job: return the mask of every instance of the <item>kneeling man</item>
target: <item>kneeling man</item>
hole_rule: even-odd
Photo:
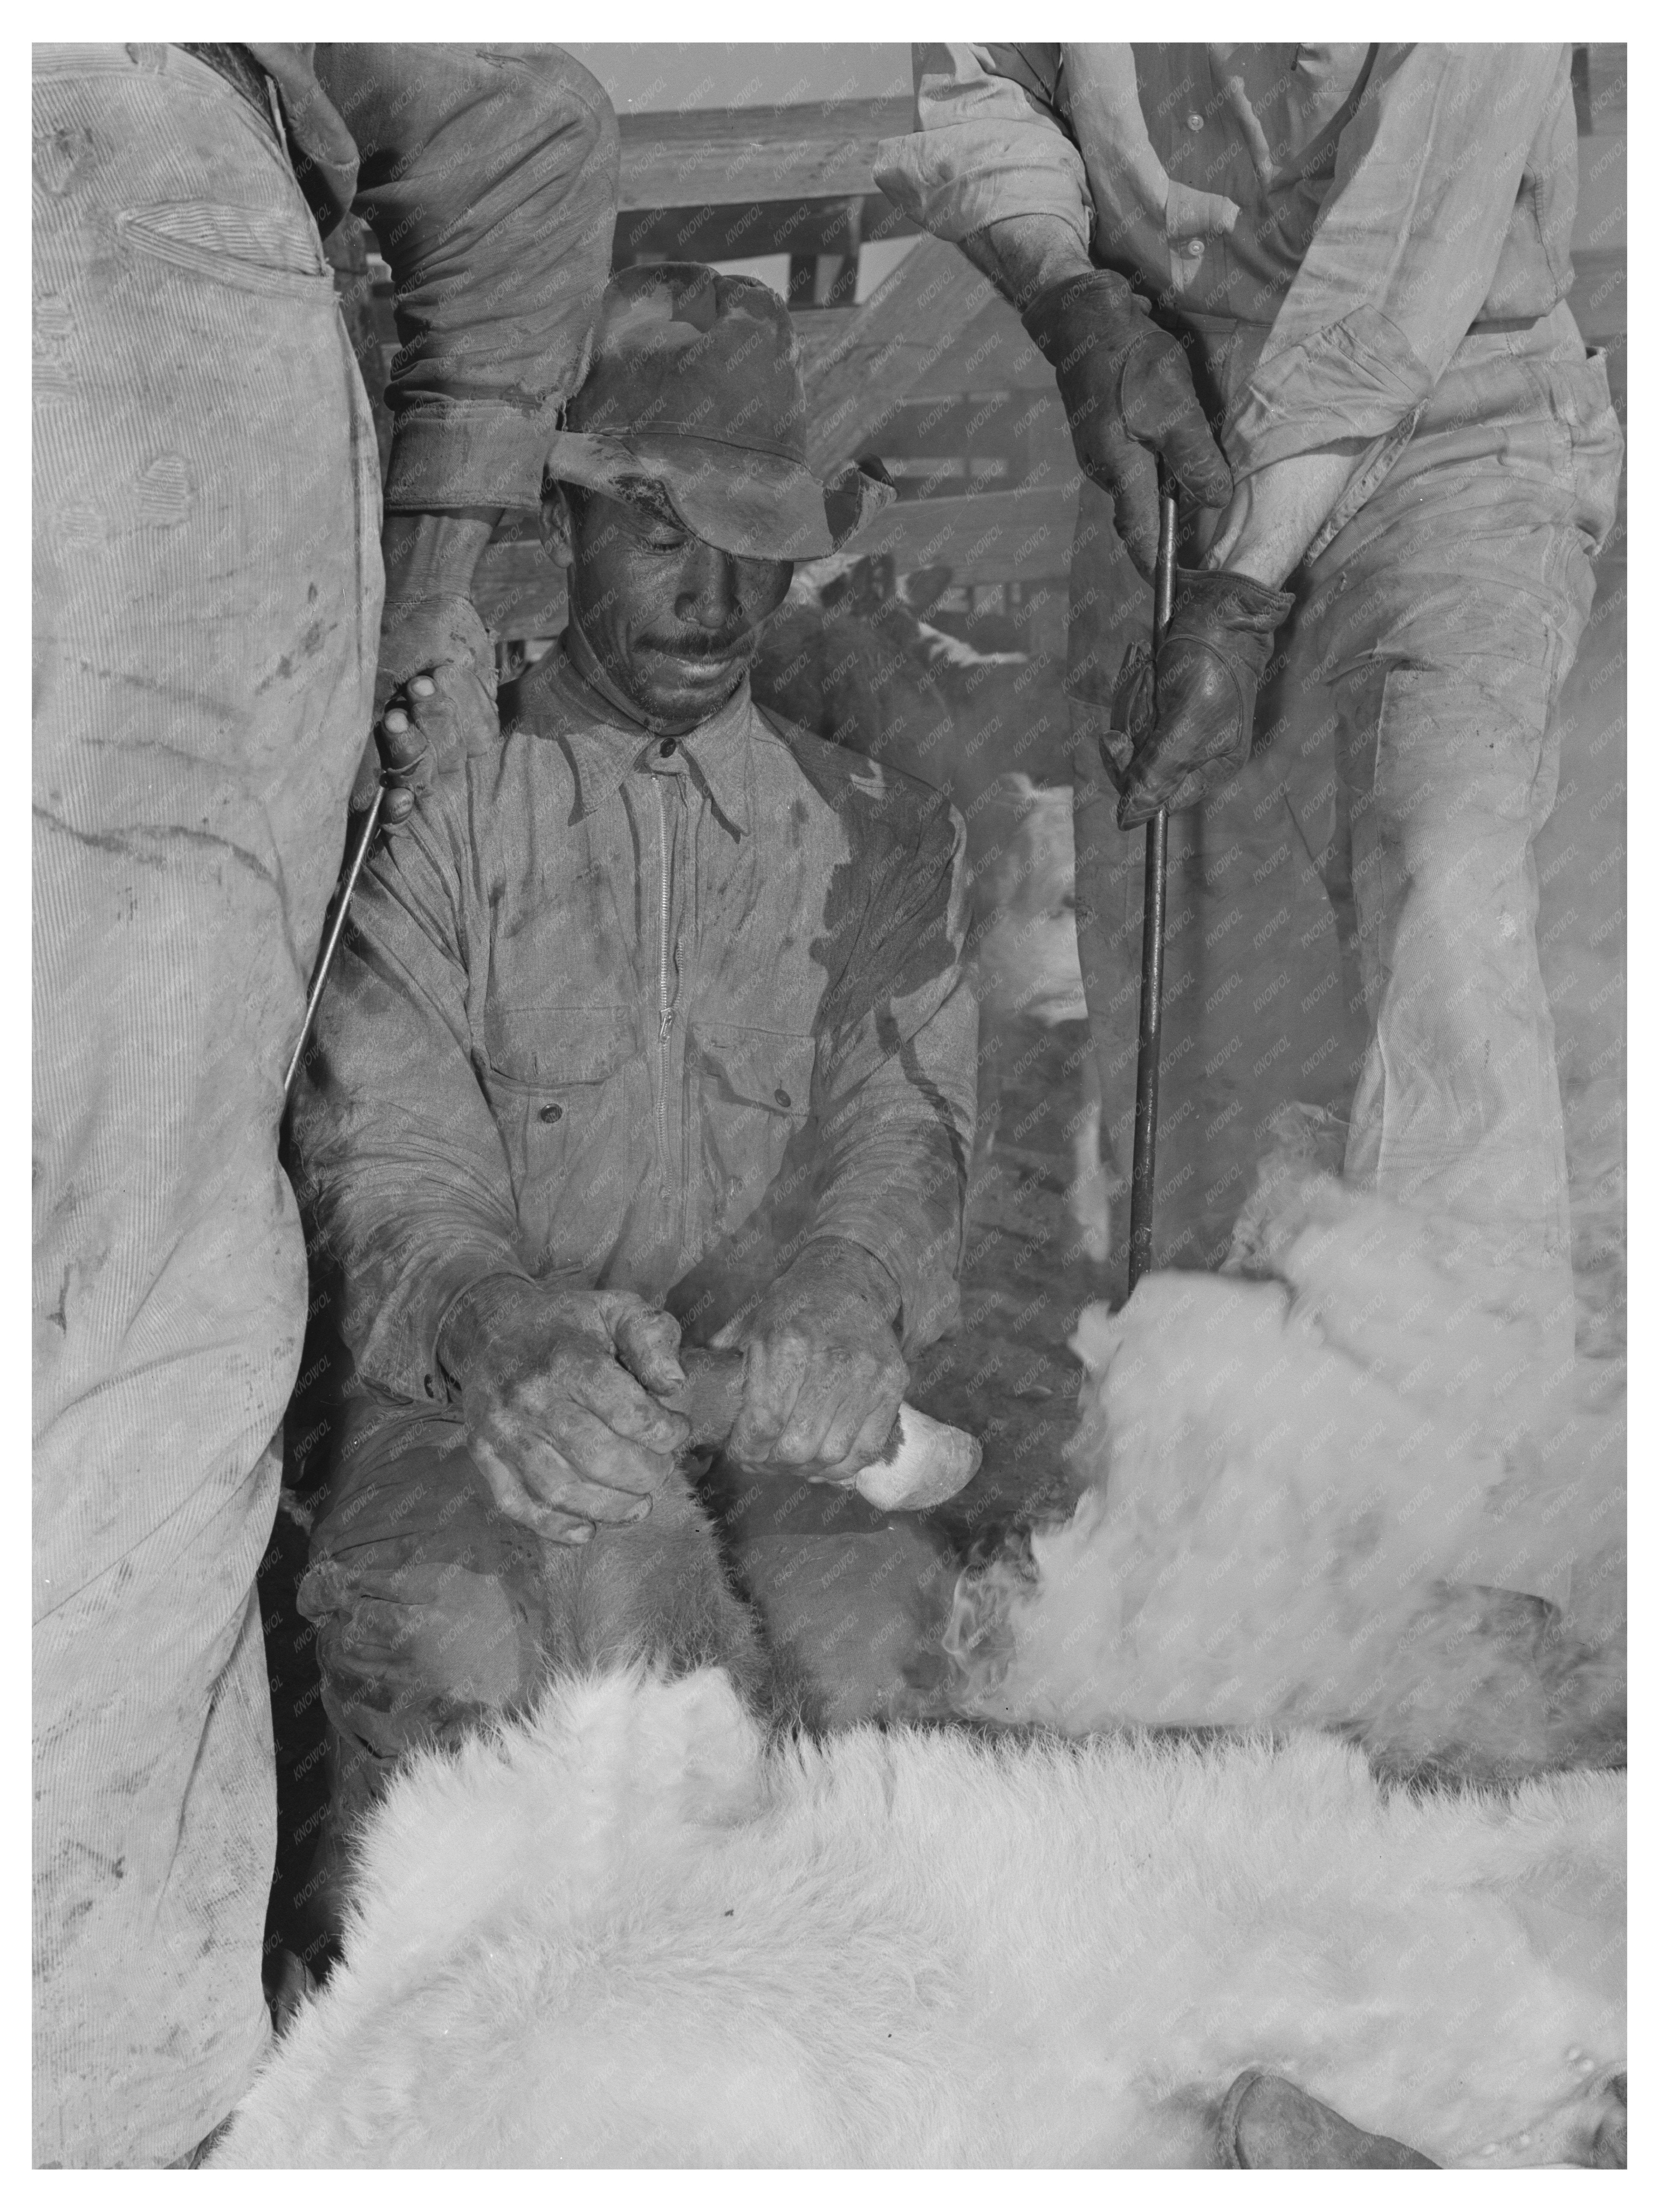
[[[758,1667],[745,1614],[722,1582],[713,1534],[678,1466],[687,1425],[669,1409],[680,1338],[744,1348],[744,1397],[726,1458],[757,1477],[843,1484],[879,1452],[905,1389],[908,1358],[953,1316],[974,1107],[976,1010],[963,970],[963,826],[940,796],[757,710],[746,679],[763,624],[785,597],[794,559],[830,552],[888,495],[858,469],[823,485],[805,466],[805,399],[788,313],[766,287],[689,264],[624,271],[606,292],[591,370],[550,453],[544,537],[569,572],[568,629],[520,692],[520,719],[495,755],[427,800],[364,874],[295,1107],[295,1133],[317,1263],[356,1370],[329,1431],[330,1481],[300,1602],[316,1626],[340,1802],[361,1803],[400,1753],[523,1701],[551,1655],[625,1646]]]

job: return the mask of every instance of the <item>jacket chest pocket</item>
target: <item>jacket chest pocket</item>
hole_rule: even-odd
[[[597,1265],[613,1243],[631,1194],[627,1158],[644,1075],[633,1013],[626,1009],[536,1009],[520,1012],[491,1008],[486,1020],[482,1078],[507,1153],[526,1257],[533,1267]]]
[[[688,1040],[690,1068],[700,1107],[705,1192],[716,1231],[731,1227],[751,1212],[778,1173],[792,1138],[809,1119],[816,1047],[810,1035],[694,1024]]]

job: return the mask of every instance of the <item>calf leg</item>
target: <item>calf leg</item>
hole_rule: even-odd
[[[815,1725],[836,1728],[899,1717],[917,1708],[923,1670],[934,1660],[955,1583],[957,1562],[947,1540],[922,1515],[883,1513],[855,1492],[771,1476],[748,1477],[720,1462],[712,1473],[711,1492],[738,1577],[763,1621],[778,1696],[794,1691]]]
[[[545,1548],[541,1570],[545,1595],[543,1659],[550,1671],[598,1668],[641,1657],[676,1674],[707,1666],[724,1668],[750,1705],[764,1712],[775,1705],[774,1687],[755,1616],[728,1584],[714,1529],[684,1479],[677,1474],[657,1498],[645,1521],[599,1532],[581,1549]]]
[[[1103,1265],[1110,1256],[1113,1201],[1121,1200],[1125,1185],[1103,1126],[1098,1062],[1092,1055],[1085,1060],[1081,1072],[1084,1102],[1072,1129],[1073,1177],[1066,1192],[1067,1211],[1078,1230],[1084,1254],[1097,1264]]]
[[[348,1841],[410,1752],[457,1742],[501,1718],[526,1711],[550,1672],[642,1661],[672,1672],[721,1665],[760,1710],[774,1701],[755,1620],[726,1584],[714,1534],[683,1476],[674,1474],[644,1522],[599,1532],[582,1548],[551,1545],[498,1512],[474,1468],[460,1421],[423,1410],[356,1407],[343,1422],[336,1474],[315,1527],[298,1607],[315,1626],[324,1708],[329,1723],[330,1803],[313,1870],[313,1925],[323,1932],[337,1926]]]

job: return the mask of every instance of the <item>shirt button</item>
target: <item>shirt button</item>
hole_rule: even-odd
[[[1201,258],[1205,252],[1205,242],[1200,239],[1194,239],[1187,242],[1183,250],[1188,257],[1194,260]]]
[[[538,1117],[544,1124],[553,1125],[562,1118],[562,1107],[557,1103],[547,1103],[538,1109]]]
[[[1204,126],[1204,119],[1201,114],[1195,112],[1188,114],[1186,119],[1187,128],[1193,133],[1200,132]]]
[[[676,740],[671,737],[662,738],[659,747],[659,757],[665,759],[672,757],[676,750]]]
[[[775,1099],[779,1107],[787,1109],[792,1106],[791,1096],[786,1089],[780,1087],[775,1091]]]

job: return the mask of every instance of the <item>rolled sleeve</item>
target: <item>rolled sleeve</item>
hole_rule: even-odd
[[[548,46],[337,46],[317,48],[318,82],[355,134],[360,158],[354,210],[369,222],[395,278],[399,349],[386,394],[395,428],[385,499],[388,510],[433,510],[475,506],[533,508],[539,501],[542,465],[561,403],[582,374],[587,339],[609,269],[617,198],[619,134],[604,89],[572,58]]]
[[[1316,230],[1276,318],[1260,360],[1230,415],[1225,442],[1237,477],[1304,452],[1352,453],[1358,480],[1372,481],[1394,454],[1487,299],[1513,220],[1525,164],[1558,89],[1565,49],[1550,46],[1381,46],[1358,110],[1339,142],[1336,173]]]
[[[1093,224],[1083,158],[1050,104],[1061,53],[1059,46],[1011,48],[937,44],[915,47],[916,129],[911,136],[883,142],[878,149],[874,179],[889,199],[933,235],[955,243],[1005,216],[1048,213],[1064,221],[1087,248]]]
[[[442,1400],[447,1394],[434,1358],[438,1333],[451,1306],[462,1293],[492,1275],[532,1279],[517,1244],[517,1218],[507,1157],[471,1060],[466,1006],[461,880],[441,829],[423,814],[364,871],[293,1105],[301,1198],[342,1280],[341,1332],[364,1380],[406,1397]]]
[[[963,961],[966,832],[954,811],[933,812],[920,843],[891,866],[865,941],[868,949],[850,980],[850,1000],[819,1043],[826,1078],[818,1120],[824,1160],[811,1236],[843,1237],[869,1252],[891,1275],[901,1294],[901,1338],[908,1354],[937,1339],[956,1315],[964,1229],[968,1168],[974,1139],[978,1011]]]

